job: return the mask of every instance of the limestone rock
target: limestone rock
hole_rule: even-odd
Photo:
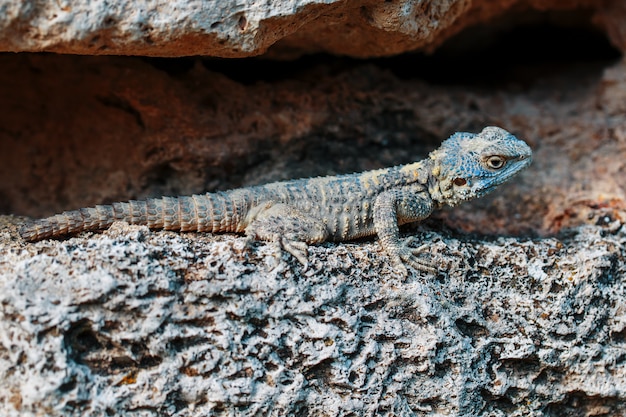
[[[470,239],[444,233],[424,233],[444,271],[436,276],[413,275],[401,283],[391,272],[376,242],[313,246],[308,270],[286,255],[276,258],[271,246],[262,243],[245,252],[243,238],[158,232],[119,223],[103,234],[25,245],[15,239],[14,219],[6,218],[0,233],[2,257],[0,263],[0,413],[4,416],[126,416],[130,415],[209,416],[353,415],[358,416],[483,416],[622,415],[626,410],[626,372],[623,363],[626,352],[626,287],[622,281],[626,273],[626,229],[617,222],[603,226],[587,226],[574,233],[543,239]]]
[[[623,179],[626,168],[626,62],[577,63],[519,84],[487,88],[461,84],[458,70],[444,85],[399,75],[379,62],[327,64],[309,60],[289,72],[272,63],[262,76],[263,60],[228,71],[223,61],[193,59],[170,61],[134,58],[20,54],[0,56],[0,213],[35,217],[103,202],[224,189],[283,179],[359,171],[418,160],[454,131],[477,131],[488,124],[505,127],[530,143],[536,156],[530,169],[486,199],[437,214],[422,224],[402,231],[422,238],[441,267],[439,275],[415,274],[400,282],[374,240],[312,246],[308,270],[263,242],[246,251],[242,237],[152,231],[119,223],[107,231],[26,245],[15,232],[24,218],[0,215],[0,416],[301,416],[626,416],[626,293],[626,190]],[[321,50],[367,57],[418,48],[432,48],[467,25],[497,18],[503,10],[587,8],[616,45],[624,50],[623,7],[619,1],[536,1],[524,2],[274,2],[262,15],[260,3],[161,2],[131,3],[102,2],[5,2],[0,5],[0,45],[6,50],[41,50],[90,54],[120,54],[245,56],[261,53],[276,42],[274,57]],[[501,69],[502,62],[490,56],[470,62]],[[519,62],[513,70],[525,73],[528,67]]]

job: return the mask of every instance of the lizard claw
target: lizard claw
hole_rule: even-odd
[[[401,243],[394,261],[395,270],[404,276],[408,275],[407,265],[416,270],[434,274],[438,272],[437,265],[430,259],[418,256],[428,251],[429,246],[425,244],[415,248],[408,246],[416,240],[415,237],[410,237]]]
[[[280,247],[289,253],[297,259],[305,268],[308,264],[308,246],[305,242],[294,240],[290,240],[286,238],[282,237],[279,240]]]

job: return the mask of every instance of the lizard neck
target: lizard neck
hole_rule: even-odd
[[[432,170],[432,161],[428,159],[404,165],[398,167],[401,175],[399,177],[400,185],[417,184],[428,185],[430,178],[430,173]]]
[[[403,180],[403,185],[412,184],[420,184],[424,186],[428,192],[434,204],[434,208],[441,208],[444,204],[444,194],[440,188],[440,182],[435,173],[436,171],[440,171],[436,161],[430,158],[421,161],[405,165],[401,167],[401,171],[405,176]]]
[[[445,205],[455,206],[454,202],[450,202],[452,195],[452,190],[451,181],[444,178],[442,178],[441,171],[442,173],[441,161],[436,158],[430,158],[424,161],[427,171],[428,179],[427,183],[428,191],[433,201],[436,205],[436,208],[440,208]]]

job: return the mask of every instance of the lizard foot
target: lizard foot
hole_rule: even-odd
[[[416,270],[434,274],[438,272],[438,267],[431,259],[418,256],[428,251],[429,245],[425,244],[415,248],[409,246],[416,240],[415,237],[410,237],[401,243],[396,253],[396,256],[392,256],[395,269],[404,276],[408,275],[407,265]]]
[[[305,267],[308,265],[308,246],[305,242],[294,240],[289,240],[288,238],[281,236],[275,236],[269,242],[274,249],[274,254],[273,256],[277,262],[280,260],[282,252],[285,251],[292,255]],[[247,236],[244,244],[244,250],[248,251],[251,250],[256,240],[250,236]]]
[[[308,245],[304,242],[293,240],[283,236],[274,236],[274,239],[267,239],[275,249],[276,253],[274,255],[275,259],[280,259],[280,256],[283,251],[290,253],[295,258],[303,265],[307,266],[309,261],[308,258]],[[256,240],[250,236],[247,236],[244,245],[244,250],[249,251],[252,249]]]
[[[308,264],[308,246],[305,242],[294,240],[290,240],[286,238],[280,238],[279,243],[282,248],[296,258],[305,268]]]

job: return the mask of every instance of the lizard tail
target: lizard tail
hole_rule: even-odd
[[[152,229],[207,232],[241,232],[244,228],[241,221],[247,212],[246,198],[238,202],[223,192],[181,197],[167,197],[137,201],[122,202],[65,212],[46,218],[30,222],[21,227],[19,233],[23,239],[30,242],[70,235],[85,231],[93,231],[105,229],[112,225],[114,221],[124,221],[130,224],[139,225],[145,225]]]

